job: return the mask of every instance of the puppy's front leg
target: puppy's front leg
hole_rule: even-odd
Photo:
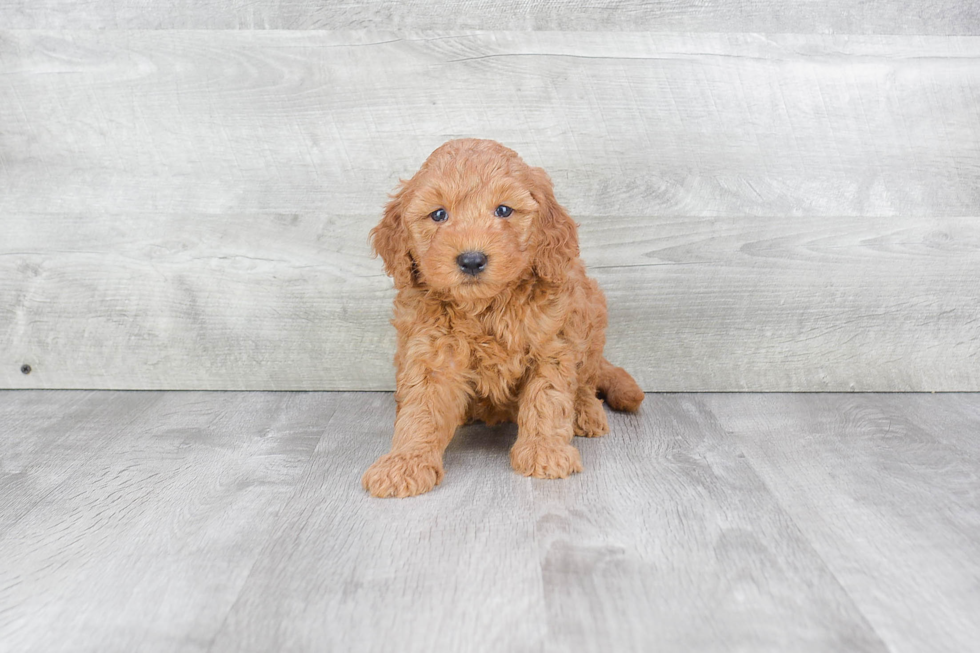
[[[574,405],[576,376],[571,357],[565,352],[558,351],[554,355],[540,358],[519,397],[518,422],[518,436],[510,454],[513,468],[524,475],[542,478],[563,478],[582,470],[581,458],[577,449],[570,444],[573,438]]]
[[[409,497],[427,492],[440,482],[443,476],[443,454],[455,431],[463,422],[469,398],[468,382],[458,364],[454,364],[451,356],[419,355],[421,342],[409,347],[414,354],[399,370],[397,381],[398,408],[391,451],[378,459],[362,476],[362,486],[376,497]],[[441,361],[441,365],[435,366],[429,363],[436,360]]]

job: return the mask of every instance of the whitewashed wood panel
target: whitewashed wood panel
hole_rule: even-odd
[[[99,216],[27,215],[5,217],[9,238],[0,244],[0,354],[4,363],[0,385],[8,387],[104,387],[138,389],[375,389],[392,387],[394,331],[388,324],[393,295],[391,282],[369,252],[368,232],[379,218],[282,215],[107,215]],[[33,368],[26,376],[19,371],[25,363]]]
[[[311,0],[102,0],[93,3],[72,0],[0,0],[0,24],[19,29],[361,29],[366,28],[434,30],[439,29],[553,30],[580,31],[652,31],[895,34],[980,34],[980,10],[971,0],[836,0],[831,2],[812,0],[711,0],[669,0],[654,2],[642,0],[600,0],[587,3],[552,1],[530,3],[525,0],[365,0],[338,2],[318,2]]]
[[[980,38],[718,34],[493,33],[399,36],[382,32],[7,32],[0,33],[0,153],[0,212],[180,213],[321,212],[330,215],[374,213],[398,178],[411,174],[428,153],[450,137],[477,136],[499,139],[551,173],[564,201],[576,215],[975,215],[980,204]]]
[[[391,389],[393,335],[388,324],[391,285],[368,255],[367,236],[390,189],[448,137],[473,135],[498,138],[553,174],[559,197],[582,224],[583,253],[611,297],[609,355],[636,375],[646,390],[978,390],[978,210],[980,203],[980,38],[718,34],[499,33],[394,35],[384,32],[5,32],[0,40],[0,387],[284,389]]]
[[[379,261],[371,259],[366,235],[379,216],[267,215],[135,215],[83,216],[26,214],[5,217],[8,238],[0,243],[0,387],[247,389],[393,389],[394,332],[388,323],[393,293]],[[607,293],[611,311],[607,356],[631,371],[645,389],[665,391],[798,390],[971,390],[980,386],[980,218],[745,218],[579,218],[584,259]],[[29,376],[19,372],[24,363],[33,366]]]
[[[607,292],[610,308],[609,356],[637,372],[645,389],[708,391],[755,390],[885,391],[908,390],[976,390],[980,378],[980,218],[687,218],[584,222],[582,230],[586,261]]]

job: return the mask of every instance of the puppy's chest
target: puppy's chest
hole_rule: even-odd
[[[515,394],[529,366],[532,345],[522,323],[513,319],[501,319],[485,319],[473,318],[460,325],[461,333],[469,343],[470,355],[470,369],[474,373],[477,390],[479,394],[502,400]]]

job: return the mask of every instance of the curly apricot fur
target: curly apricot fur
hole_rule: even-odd
[[[372,495],[403,497],[428,492],[443,479],[442,455],[458,426],[469,421],[517,421],[519,433],[511,451],[512,467],[521,474],[542,478],[564,478],[583,469],[579,453],[571,443],[574,435],[596,437],[609,431],[599,394],[616,410],[637,410],[644,395],[629,373],[603,359],[607,318],[605,297],[594,280],[588,278],[579,255],[577,227],[555,197],[552,182],[544,170],[527,166],[514,151],[489,140],[462,139],[450,141],[434,151],[414,176],[400,186],[371,235],[373,246],[398,289],[392,322],[397,332],[396,415],[392,451],[378,459],[363,476],[362,483]],[[457,256],[466,251],[484,252],[488,264],[479,274],[466,274],[457,263]],[[504,219],[494,214],[497,205],[509,206],[514,212]],[[437,223],[429,215],[443,208],[449,217]]]

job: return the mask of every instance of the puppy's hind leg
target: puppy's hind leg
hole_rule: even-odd
[[[576,436],[591,437],[603,436],[609,432],[608,421],[602,403],[596,395],[594,389],[584,385],[580,385],[577,392],[575,402],[575,417],[574,432]]]

